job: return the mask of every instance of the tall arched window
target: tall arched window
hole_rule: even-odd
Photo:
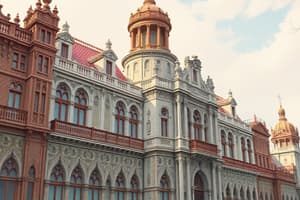
[[[242,136],[241,140],[241,144],[242,156],[242,160],[245,161],[246,161],[246,151],[245,140]]]
[[[74,116],[74,123],[80,125],[84,126],[86,124],[86,120],[87,104],[88,101],[86,92],[81,89],[78,89],[75,95],[74,113],[73,118]]]
[[[247,190],[247,200],[251,200],[251,194],[249,188]]]
[[[109,177],[106,182],[106,188],[105,195],[105,199],[109,199],[107,200],[111,199],[111,182]]]
[[[222,146],[223,156],[227,157],[226,156],[227,154],[226,153],[226,135],[224,130],[221,130],[221,142]]]
[[[252,193],[253,199],[254,200],[256,200],[257,199],[256,194],[255,188],[254,188]]]
[[[115,198],[113,199],[118,200],[125,200],[125,180],[124,176],[122,172],[121,171],[117,177],[116,181],[115,185],[116,183],[115,194]]]
[[[231,200],[231,192],[229,186],[229,184],[226,189],[226,200]]]
[[[204,141],[207,142],[208,142],[208,119],[206,113],[204,116]]]
[[[168,137],[168,110],[165,108],[164,107],[161,111],[161,136]]]
[[[130,115],[129,124],[130,136],[136,138],[138,138],[138,111],[136,107],[134,106],[133,105],[130,109]]]
[[[233,194],[233,198],[234,200],[238,200],[239,198],[238,192],[236,187],[234,187]]]
[[[8,158],[4,163],[1,169],[0,178],[0,199],[16,200],[17,198],[16,194],[17,192],[17,185],[18,167],[16,161],[12,158]]]
[[[119,101],[120,102],[117,102],[115,110],[115,132],[119,134],[124,135],[125,133],[125,119],[126,121],[125,112],[125,106],[123,102]]]
[[[240,190],[240,200],[245,200],[244,195],[244,191],[242,187]]]
[[[11,82],[9,90],[8,103],[8,107],[19,109],[20,108],[21,94],[22,90],[22,86],[20,84],[12,83]]]
[[[82,199],[82,195],[83,179],[83,174],[81,169],[78,165],[73,171],[71,175],[69,191],[69,200],[78,200]]]
[[[55,107],[54,114],[54,118],[63,121],[67,121],[68,111],[69,99],[68,90],[65,84],[60,84],[57,89],[56,92]]]
[[[191,140],[191,122],[192,124],[191,119],[191,114],[189,108],[187,108],[187,120],[188,134],[188,135]]]
[[[247,149],[248,155],[249,163],[252,163],[252,158],[251,154],[252,154],[251,142],[248,138],[247,140]]]
[[[50,177],[49,192],[48,196],[48,200],[62,200],[63,198],[63,193],[64,179],[65,175],[64,170],[61,164],[59,162],[53,169]]]
[[[231,132],[229,132],[228,135],[228,147],[229,153],[228,157],[234,158],[233,157],[233,151],[234,147],[233,136]]]
[[[91,174],[90,178],[89,179],[89,183],[88,196],[88,200],[99,200],[100,196],[101,196],[100,192],[101,190],[100,186],[101,184],[100,180],[101,180],[99,171],[96,168]]]
[[[29,200],[32,200],[34,188],[35,171],[35,168],[32,166],[29,170],[28,177],[27,193],[26,195],[28,197],[25,199]]]
[[[156,45],[157,43],[157,27],[155,26],[151,26],[150,29],[150,41],[151,45]]]
[[[160,184],[160,192],[159,190],[160,196],[160,200],[169,200],[170,198],[170,185],[168,175],[167,177],[166,173],[161,177]]]
[[[138,179],[136,175],[134,175],[131,180],[130,184],[131,184],[130,192],[129,196],[129,200],[138,200],[139,198],[138,199],[139,194],[138,185]]]
[[[204,200],[204,185],[200,174],[198,173],[197,173],[194,179],[194,199],[197,200]]]
[[[196,140],[200,140],[201,138],[201,118],[200,113],[196,110],[193,115],[194,121],[193,128],[194,126],[194,136]]]

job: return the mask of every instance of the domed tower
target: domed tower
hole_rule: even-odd
[[[271,140],[274,145],[274,148],[272,148],[271,153],[277,162],[278,165],[284,167],[292,173],[295,173],[296,177],[297,184],[297,188],[300,189],[300,169],[299,171],[300,163],[300,157],[299,140],[299,136],[297,128],[287,120],[285,113],[285,109],[280,105],[278,112],[279,120],[275,127],[272,131],[272,135]]]
[[[176,56],[170,53],[169,44],[169,34],[172,29],[170,19],[167,13],[157,6],[155,0],[144,0],[143,5],[137,9],[136,13],[130,15],[128,30],[130,34],[131,44],[130,52],[122,61],[128,79],[141,86],[141,81],[149,79],[155,76],[160,76],[169,79],[173,79],[174,68],[174,64],[177,59]]]

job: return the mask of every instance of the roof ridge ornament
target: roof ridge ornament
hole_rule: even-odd
[[[155,0],[144,0],[144,4],[143,2],[144,5],[149,4],[147,5],[151,4],[156,5],[156,4]]]

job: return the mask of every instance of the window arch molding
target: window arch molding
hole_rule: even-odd
[[[227,155],[227,151],[226,153],[227,149],[227,141],[228,137],[227,139],[227,134],[225,130],[223,129],[221,129],[220,134],[221,138],[221,142],[223,155],[225,158]]]
[[[209,190],[208,185],[207,177],[205,175],[199,168],[195,173],[193,177],[193,189],[194,187],[193,195],[195,199],[208,199],[208,195],[207,191]]]
[[[140,136],[139,133],[139,122],[140,114],[139,110],[136,105],[132,105],[131,107],[130,105],[129,112],[129,136],[131,137],[138,138]]]
[[[63,82],[59,84],[58,85],[55,90],[55,98],[54,115],[54,119],[57,119],[63,121],[67,121],[68,119],[69,112],[69,108],[71,96],[71,91],[67,84],[66,84]]]
[[[126,126],[126,121],[128,118],[129,113],[128,115],[127,107],[123,100],[117,100],[114,107],[114,117],[115,115],[114,125],[115,133],[122,135],[125,135],[125,131],[127,127]]]
[[[83,87],[79,88],[75,91],[74,100],[73,122],[76,124],[84,126],[86,125],[87,114],[89,103],[89,96],[87,92],[82,88]]]
[[[196,109],[195,109],[192,114],[193,115],[192,117],[193,125],[194,133],[194,137],[196,140],[200,140],[202,137],[202,116],[198,110]]]
[[[166,137],[170,136],[169,135],[169,109],[166,107],[162,107],[160,112],[161,130],[161,136]]]

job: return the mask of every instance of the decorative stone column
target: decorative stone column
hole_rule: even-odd
[[[184,190],[185,192],[184,187],[185,189],[184,185],[185,187],[184,181],[185,183],[184,173],[185,175],[184,170],[184,166],[183,168],[184,161],[184,157],[182,155],[178,155],[180,156],[176,159],[178,159],[179,177],[179,189],[178,187],[179,193],[179,200],[184,200]]]
[[[160,35],[161,37],[160,31],[161,33],[161,29],[160,26],[157,26],[157,47],[161,47],[161,38]]]
[[[146,47],[150,47],[150,34],[151,36],[150,31],[150,25],[145,26],[147,27],[146,38]]]
[[[101,94],[100,97],[100,103],[101,101],[100,110],[100,129],[104,130],[104,126],[105,110],[105,94]]]
[[[178,136],[179,138],[183,138],[182,131],[182,98],[181,96],[177,96],[176,102],[177,104],[177,124],[178,122],[177,126]]]
[[[73,119],[74,109],[74,101],[70,101],[69,107],[68,110],[68,122],[73,123]]]
[[[140,47],[139,48],[143,45],[141,45],[141,27],[138,28],[137,37],[137,42],[136,47]]]
[[[187,168],[187,198],[188,200],[192,200],[192,195],[191,197],[192,192],[191,183],[191,172],[190,174],[191,163],[190,158],[186,158],[187,165],[186,170]]]

